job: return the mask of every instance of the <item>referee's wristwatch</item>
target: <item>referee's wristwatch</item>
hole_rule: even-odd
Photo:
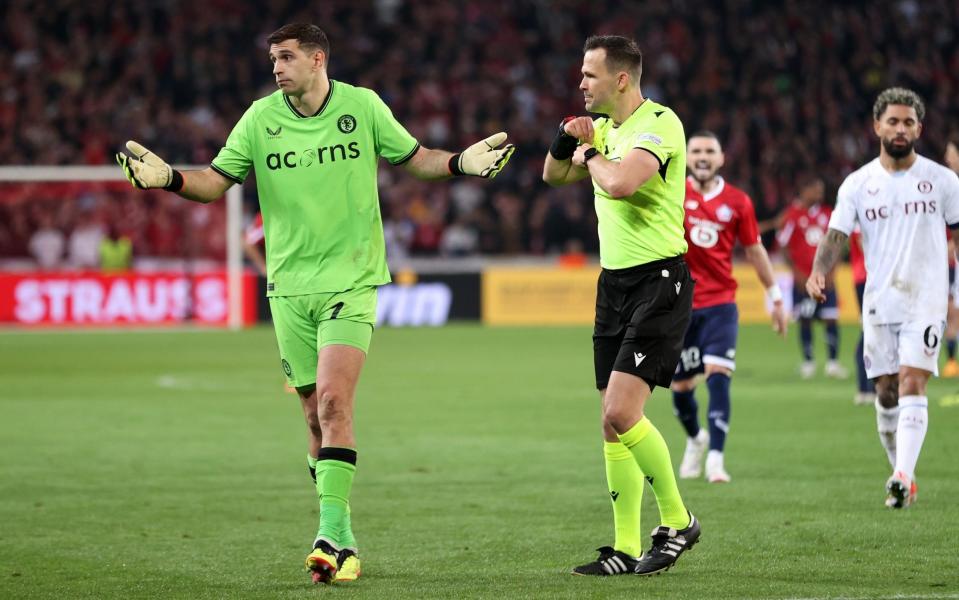
[[[599,150],[594,147],[590,147],[584,152],[583,157],[583,163],[584,165],[592,158],[599,154]]]

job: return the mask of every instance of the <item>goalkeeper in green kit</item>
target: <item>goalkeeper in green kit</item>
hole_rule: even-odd
[[[268,36],[269,56],[279,91],[253,102],[232,131],[224,147],[206,170],[178,172],[137,142],[126,143],[133,156],[117,154],[117,161],[136,188],[162,188],[203,204],[221,197],[232,184],[241,183],[254,166],[267,246],[268,283],[267,288],[283,371],[300,398],[308,429],[308,467],[316,483],[321,515],[318,533],[306,562],[315,582],[353,581],[360,575],[360,563],[351,526],[349,499],[357,461],[352,419],[355,388],[368,350],[376,315],[377,286],[390,282],[377,193],[377,160],[382,157],[423,180],[465,175],[494,178],[514,153],[503,132],[491,136],[456,154],[422,147],[395,118],[375,92],[327,78],[330,45],[324,31],[312,24],[289,24]]]

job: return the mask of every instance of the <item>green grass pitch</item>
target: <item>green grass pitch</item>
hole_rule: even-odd
[[[0,598],[695,598],[959,598],[959,381],[935,380],[931,385],[929,430],[919,467],[920,501],[908,511],[892,512],[883,507],[883,486],[889,470],[876,434],[874,410],[853,405],[854,382],[798,381],[796,332],[780,341],[764,326],[743,327],[733,393],[733,417],[726,459],[733,483],[680,482],[684,498],[703,523],[702,542],[665,576],[586,578],[568,575],[571,566],[595,558],[594,548],[612,542],[611,512],[604,482],[597,396],[593,388],[589,328],[528,329],[457,325],[439,329],[379,329],[359,389],[356,415],[359,461],[352,508],[364,573],[356,584],[313,587],[301,565],[315,531],[316,500],[305,466],[305,429],[296,397],[285,393],[271,328],[243,332],[73,333],[0,333]],[[669,442],[677,464],[685,441],[667,393],[656,391],[647,411]],[[646,491],[643,533],[658,525],[652,493]],[[848,366],[856,330],[844,329],[843,355]],[[823,334],[817,329],[820,363]],[[705,406],[705,385],[697,395]]]

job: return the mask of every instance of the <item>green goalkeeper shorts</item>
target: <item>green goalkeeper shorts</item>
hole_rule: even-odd
[[[275,296],[269,298],[270,307],[280,354],[282,367],[290,386],[301,387],[315,384],[319,348],[335,344],[352,346],[367,353],[376,319],[377,291],[375,287],[369,286],[336,293],[326,293],[291,296]]]

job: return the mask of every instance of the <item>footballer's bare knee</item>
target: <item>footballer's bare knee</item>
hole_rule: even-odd
[[[619,440],[618,434],[614,428],[610,424],[606,422],[604,417],[602,424],[603,436],[604,441],[609,442],[618,442]]]
[[[901,369],[898,380],[899,380],[898,391],[900,396],[911,395],[925,395],[927,382],[931,373],[923,370],[909,367],[905,367]]]
[[[325,431],[333,428],[338,429],[351,426],[352,420],[352,400],[344,386],[333,383],[319,385],[317,389],[317,409],[320,426]]]
[[[621,434],[627,431],[643,418],[645,403],[651,393],[651,386],[644,379],[628,374],[614,371],[604,395],[603,410],[604,423],[608,423],[615,431]]]
[[[630,427],[626,414],[621,411],[607,408],[608,409],[604,409],[603,421],[604,427],[604,432],[611,431],[617,434],[625,433]]]
[[[643,418],[643,412],[641,406],[636,406],[624,399],[618,399],[614,396],[607,395],[603,407],[603,416],[604,432],[611,430],[616,433],[621,434],[626,432],[636,423]]]
[[[696,386],[696,378],[689,378],[689,379],[673,381],[671,384],[670,389],[674,392],[682,393],[689,392],[694,390]]]

